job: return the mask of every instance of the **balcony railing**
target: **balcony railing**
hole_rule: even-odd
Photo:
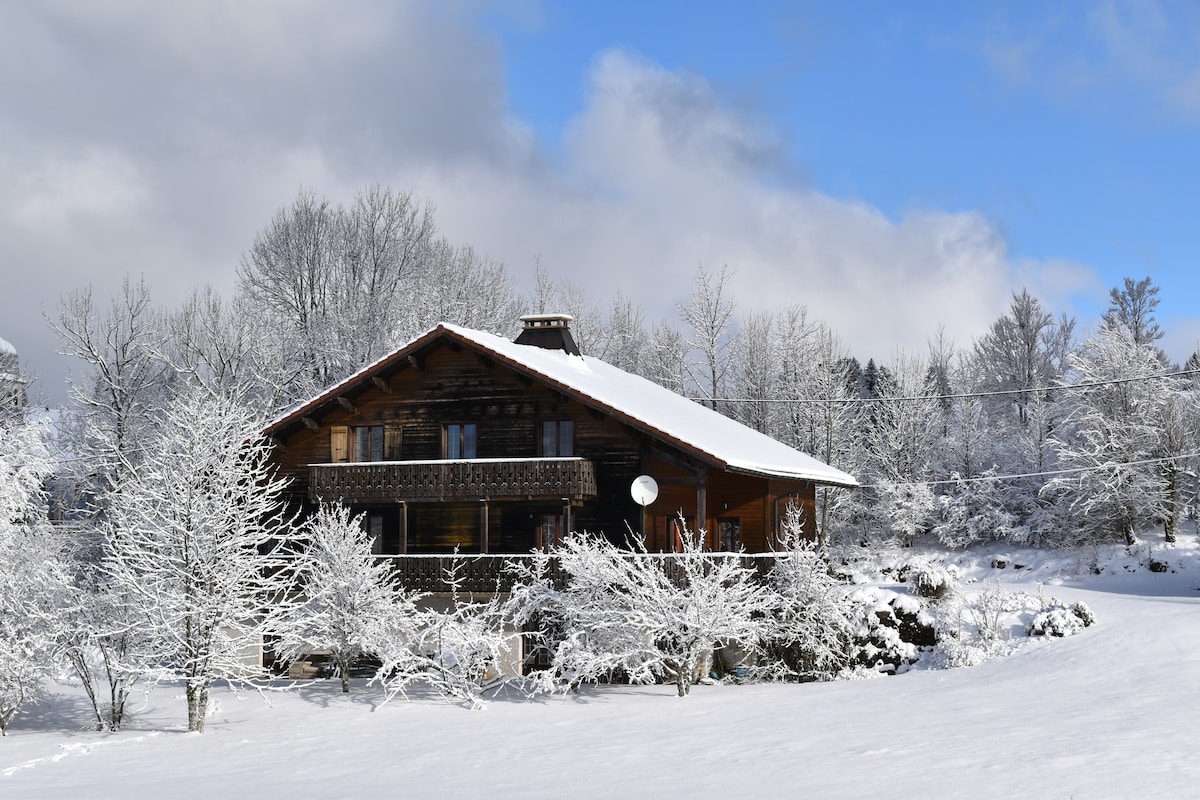
[[[439,593],[450,593],[455,582],[460,593],[506,593],[512,590],[514,576],[507,567],[510,563],[529,562],[532,557],[526,554],[489,554],[485,555],[400,555],[379,557],[390,561],[401,585],[412,591]],[[765,578],[775,565],[777,557],[771,553],[763,554],[730,553],[726,554],[705,554],[711,558],[724,558],[737,559],[742,567],[753,569],[760,578]],[[671,554],[650,554],[650,558],[660,560],[663,569],[674,582],[683,583],[685,573],[678,560],[684,557]],[[565,585],[566,578],[557,559],[550,557],[546,572],[551,582],[561,586]]]
[[[315,464],[309,466],[309,496],[313,501],[340,499],[348,503],[410,501],[434,501],[479,499],[510,500],[557,499],[566,498],[581,500],[596,496],[595,466],[591,461],[579,458],[533,458],[529,459],[493,459]]]

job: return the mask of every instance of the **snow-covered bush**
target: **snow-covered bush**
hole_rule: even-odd
[[[903,569],[903,577],[909,588],[910,593],[929,599],[942,599],[953,593],[957,582],[957,577],[953,568],[925,557],[916,557],[909,560]]]
[[[938,640],[934,618],[925,610],[921,601],[913,596],[874,587],[863,587],[852,592],[848,598],[857,606],[854,655],[853,664],[889,674],[900,672],[919,660],[924,649],[934,646]]]
[[[1079,633],[1085,628],[1095,623],[1095,616],[1085,604],[1081,602],[1069,607],[1062,605],[1053,605],[1036,614],[1028,627],[1029,636],[1040,636],[1063,637]]]
[[[619,549],[601,537],[573,533],[555,553],[567,582],[560,590],[548,579],[544,568],[519,574],[513,594],[524,604],[511,617],[521,627],[535,614],[552,619],[561,639],[547,644],[554,648],[550,668],[533,676],[536,690],[577,687],[581,682],[604,679],[618,672],[631,682],[646,683],[666,678],[674,681],[679,695],[686,696],[697,675],[708,674],[714,649],[735,644],[747,650],[757,650],[765,634],[774,605],[772,591],[756,580],[753,569],[742,566],[738,558],[703,551],[701,537],[685,531],[682,551],[668,556],[649,553],[639,540],[632,551]]]
[[[417,650],[422,656],[422,673],[416,677],[422,682],[429,684],[445,698],[461,701],[473,708],[482,707],[484,691],[502,681],[501,667],[511,650],[511,636],[506,632],[503,605],[496,595],[485,601],[475,601],[461,593],[463,558],[456,558],[446,572],[446,580],[452,588],[449,606],[445,611],[433,609],[426,612],[416,639]]]

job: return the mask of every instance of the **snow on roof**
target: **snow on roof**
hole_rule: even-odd
[[[320,396],[288,410],[266,427],[268,431],[303,411],[333,399],[342,388],[355,383],[384,362],[442,330],[510,364],[531,373],[566,392],[588,398],[631,423],[688,449],[698,450],[731,471],[851,487],[859,484],[852,476],[659,385],[594,358],[517,343],[495,335],[442,322],[437,327],[323,392]]]
[[[778,477],[802,479],[847,486],[857,486],[857,480],[848,474],[648,380],[591,357],[570,355],[564,352],[517,344],[501,337],[449,324],[441,324],[443,328],[505,359],[520,364],[555,383],[593,399],[622,415],[708,454],[731,470]]]
[[[13,345],[6,340],[0,337],[0,354],[8,354],[17,355],[17,350]]]

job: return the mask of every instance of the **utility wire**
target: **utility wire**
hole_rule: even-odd
[[[893,396],[831,398],[716,398],[714,402],[740,403],[778,403],[797,404],[866,403],[890,401],[951,400],[1033,394],[1063,390],[1087,389],[1146,380],[1154,380],[1193,375],[1200,375],[1200,370],[1182,370],[1180,371],[1080,383],[983,392],[958,393],[941,395]],[[712,403],[714,398],[706,397],[692,397],[694,401]]]
[[[1018,479],[1055,476],[1165,463],[1180,460],[1200,457],[1200,452],[1162,457],[1120,463],[1111,462],[1091,466],[1008,475],[983,475],[974,477],[931,481],[921,481],[898,483],[892,484],[899,487],[935,486],[951,484],[987,482],[995,482]]]

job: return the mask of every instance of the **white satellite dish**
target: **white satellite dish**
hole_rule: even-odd
[[[658,495],[659,489],[658,485],[654,478],[648,475],[641,475],[633,480],[630,491],[632,498],[643,508],[654,502]]]

